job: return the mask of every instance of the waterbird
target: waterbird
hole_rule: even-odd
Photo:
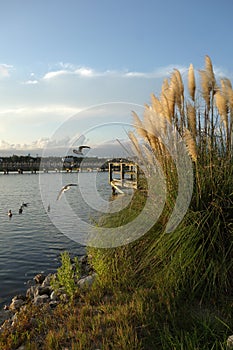
[[[23,206],[20,206],[19,210],[19,214],[22,214],[23,210]]]
[[[57,197],[57,200],[59,200],[64,192],[70,189],[70,187],[75,186],[77,186],[77,184],[71,184],[73,183],[69,184],[68,184],[62,187]]]
[[[24,203],[24,201],[21,205],[21,207],[27,207],[29,203]]]
[[[82,151],[85,147],[86,148],[90,149],[91,147],[83,145],[81,147],[80,145],[78,149],[79,150],[73,149],[73,153],[80,154],[82,155],[83,154]]]
[[[13,215],[11,210],[9,210],[8,213],[8,217],[11,218],[12,216]]]

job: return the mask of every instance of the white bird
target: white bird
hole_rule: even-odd
[[[62,187],[57,197],[57,200],[59,200],[64,192],[68,190],[73,186],[77,186],[77,184],[74,184],[70,183],[72,184],[68,184]]]
[[[90,150],[90,147],[88,146],[81,145],[83,146],[79,146],[78,150],[74,149],[73,148],[73,152],[77,154],[81,154],[82,155],[83,154],[82,151],[84,148],[89,148]]]

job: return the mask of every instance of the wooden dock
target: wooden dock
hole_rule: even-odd
[[[114,191],[116,191],[123,194],[123,188],[126,188],[137,189],[138,185],[138,182],[139,168],[137,164],[130,162],[109,162],[109,182],[112,187],[113,194],[117,193]]]

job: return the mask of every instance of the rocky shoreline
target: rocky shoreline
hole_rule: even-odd
[[[39,272],[33,279],[33,283],[27,290],[25,294],[16,295],[12,299],[10,304],[4,306],[4,309],[1,322],[0,323],[0,333],[6,328],[14,327],[19,312],[26,308],[29,303],[36,305],[41,305],[47,303],[51,308],[55,308],[58,304],[65,301],[69,299],[63,288],[61,288],[54,290],[54,289],[51,283],[52,279],[56,278],[57,273],[45,275]],[[75,282],[79,288],[90,287],[93,283],[96,278],[96,274],[93,269],[89,262],[90,258],[86,255],[79,258],[80,276]],[[72,266],[74,267],[75,263],[73,261]]]

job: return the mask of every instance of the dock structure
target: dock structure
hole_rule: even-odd
[[[130,162],[109,162],[109,183],[112,187],[112,191],[115,195],[116,191],[123,194],[123,188],[126,188],[137,189],[138,185],[138,182],[139,168],[137,164]]]

